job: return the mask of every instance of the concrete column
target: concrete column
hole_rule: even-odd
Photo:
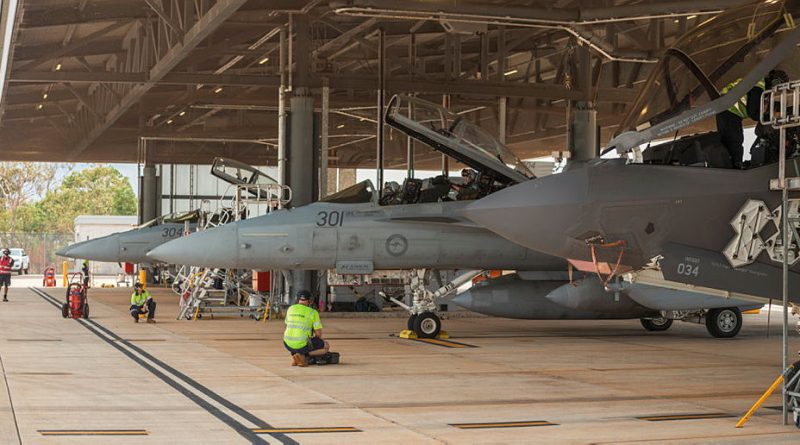
[[[292,88],[292,96],[290,100],[290,115],[288,156],[288,182],[292,190],[293,196],[291,207],[297,207],[309,204],[314,200],[314,184],[317,173],[315,169],[314,130],[314,101],[309,86],[309,81],[311,66],[311,43],[307,15],[295,15],[293,25],[295,36],[293,47],[294,65]],[[305,289],[313,292],[313,273],[309,271],[296,271],[292,272],[292,291],[291,298],[295,296],[297,291]]]
[[[160,190],[158,190],[158,178],[156,174],[156,169],[155,165],[145,165],[142,171],[142,176],[140,180],[139,208],[140,222],[143,223],[157,218],[158,201],[160,198]]]
[[[319,180],[319,197],[323,198],[328,195],[329,152],[329,108],[330,90],[326,79],[325,84],[322,88],[322,106],[320,124],[320,133]]]
[[[598,156],[598,145],[596,115],[595,105],[593,101],[593,95],[591,55],[589,48],[585,45],[577,47],[577,87],[583,94],[584,100],[575,101],[570,103],[570,108],[568,112],[568,123],[567,146],[570,151],[572,160],[579,161],[592,159]]]

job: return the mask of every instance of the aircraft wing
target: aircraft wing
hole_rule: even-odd
[[[716,289],[723,289],[729,292],[776,300],[782,300],[782,270],[778,263],[774,265],[758,262],[745,266],[733,268],[722,253],[710,251],[673,243],[666,244],[659,262],[664,279],[694,286]],[[800,273],[790,272],[789,285],[789,301],[800,304]]]

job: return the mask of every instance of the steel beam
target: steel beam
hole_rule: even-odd
[[[149,91],[196,47],[240,7],[244,4],[247,0],[220,0],[211,7],[185,34],[182,39],[166,52],[149,71],[148,82],[134,87],[125,95],[119,103],[106,114],[105,119],[95,126],[76,146],[69,154],[69,158],[74,158],[84,151]]]

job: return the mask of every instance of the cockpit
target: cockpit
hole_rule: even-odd
[[[371,180],[365,180],[319,200],[322,202],[344,204],[376,203],[382,206],[454,201],[476,200],[507,186],[494,180],[489,176],[470,169],[464,169],[460,178],[441,175],[430,178],[406,178],[402,184],[395,181],[387,181],[379,194]]]
[[[687,111],[707,104],[716,99],[739,80],[743,78],[778,45],[786,31],[794,26],[788,26],[783,2],[759,2],[736,8],[710,18],[686,34],[669,49],[654,68],[616,133],[645,130]],[[720,125],[718,117],[712,115],[704,120],[678,129],[666,140],[660,140],[645,147],[641,163],[729,168],[738,166],[736,155],[732,158],[728,132],[737,130]],[[770,129],[758,125],[755,143],[744,146],[743,151],[752,155],[749,166],[763,165],[777,160],[777,141]],[[790,78],[796,79],[800,73],[795,57],[790,57],[782,62],[774,71],[782,71]],[[800,140],[794,131],[790,135],[787,153],[797,153]],[[754,121],[744,116],[744,126],[752,126]],[[770,76],[766,76],[766,89],[770,88]],[[760,93],[753,98],[760,100]]]

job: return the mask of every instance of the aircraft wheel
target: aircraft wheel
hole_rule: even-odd
[[[432,312],[424,312],[417,315],[414,324],[414,331],[419,338],[435,338],[440,332],[442,325],[440,318]]]
[[[742,319],[741,312],[737,307],[731,308],[711,309],[706,315],[706,326],[708,331],[713,337],[720,338],[731,338],[736,336],[740,331],[742,324]]]
[[[415,328],[415,322],[418,315],[419,314],[411,314],[408,319],[407,324],[407,329],[413,331]]]
[[[640,319],[640,321],[645,330],[653,332],[662,331],[667,331],[671,326],[674,320],[661,317],[662,318],[644,319]]]

